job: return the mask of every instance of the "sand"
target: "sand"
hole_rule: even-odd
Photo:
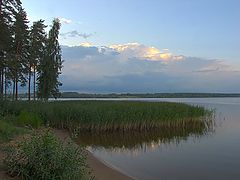
[[[125,175],[117,170],[107,165],[100,160],[95,157],[91,152],[87,151],[87,163],[89,166],[93,174],[97,180],[130,180],[135,179]],[[54,130],[55,135],[62,140],[67,141],[70,137],[69,138],[69,134],[67,131],[59,130]]]

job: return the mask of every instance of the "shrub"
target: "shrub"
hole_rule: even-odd
[[[13,176],[19,176],[25,179],[29,180],[31,179],[38,180],[42,179],[47,180],[66,180],[83,179],[86,171],[85,155],[82,149],[76,146],[69,142],[68,144],[64,144],[56,138],[51,132],[46,132],[41,134],[35,135],[29,140],[26,140],[19,144],[19,147],[14,149],[9,152],[5,160],[8,169],[8,173]]]
[[[0,118],[0,141],[1,143],[7,141],[11,140],[14,137],[20,134],[24,134],[26,130],[22,129],[23,128],[13,126],[12,124],[8,123],[2,118]]]
[[[43,123],[41,119],[37,114],[30,112],[25,111],[21,111],[17,118],[17,122],[21,125],[30,126],[34,128],[36,128],[40,127]]]

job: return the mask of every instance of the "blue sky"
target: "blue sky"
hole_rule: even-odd
[[[237,83],[235,76],[238,71],[240,56],[240,0],[124,0],[43,0],[39,1],[29,0],[23,0],[23,5],[27,11],[31,21],[37,20],[41,18],[46,20],[49,25],[54,17],[58,17],[62,19],[62,25],[60,41],[62,45],[79,45],[85,41],[93,45],[78,49],[78,52],[70,51],[79,55],[79,62],[83,63],[85,57],[78,53],[87,53],[93,47],[105,46],[109,48],[114,44],[114,51],[121,54],[117,59],[114,55],[110,58],[118,60],[120,56],[123,59],[145,59],[151,61],[162,61],[158,63],[165,66],[168,64],[166,69],[173,68],[172,63],[166,63],[166,59],[171,61],[182,55],[186,61],[189,72],[193,72],[192,69],[197,72],[212,73],[207,76],[203,75],[195,78],[206,78],[202,82],[201,86],[210,85],[210,87],[201,90],[204,91],[238,91],[240,88],[233,86]],[[106,77],[113,77],[121,75],[122,78],[134,79],[139,73],[143,73],[138,78],[147,81],[151,79],[156,79],[155,70],[148,69],[146,65],[139,62],[142,66],[137,68],[134,63],[135,73],[131,78],[129,73],[121,74],[118,73],[122,64],[114,64],[116,71],[104,75],[104,80],[106,87],[102,84],[101,86],[102,90],[111,91],[106,84],[111,84],[112,80],[107,81]],[[211,76],[216,76],[223,77],[228,81],[233,82],[230,89],[220,86],[223,84],[220,79],[204,82]],[[179,83],[179,79],[190,79],[183,72],[184,70],[179,67],[179,74],[176,74],[177,79],[168,79],[171,83],[176,82],[175,85]],[[192,86],[187,89],[171,86],[172,89],[176,88],[176,91],[194,91],[197,89],[193,82],[197,79],[191,79]],[[155,86],[149,89],[144,86],[135,85],[140,89],[160,91],[163,88]],[[196,64],[192,63],[193,60],[199,59],[206,64],[195,69]],[[73,61],[71,57],[65,66],[66,71],[64,77],[66,78],[70,66]],[[96,60],[96,54],[90,54],[85,55]],[[65,59],[69,59],[72,55],[67,54],[63,52]],[[211,88],[213,82],[219,82],[220,83]],[[123,45],[127,50],[118,49]],[[169,70],[167,77],[172,77]],[[100,85],[93,88],[97,91]],[[172,54],[167,58],[162,56]],[[101,59],[103,54],[97,57]],[[103,55],[109,58],[109,54]],[[131,53],[136,54],[133,58]],[[166,72],[166,70],[162,70],[161,73]],[[83,67],[88,66],[82,63]],[[128,66],[133,64],[133,60]],[[93,86],[89,86],[86,91]],[[134,87],[130,90],[134,92]],[[167,92],[170,88],[165,88]],[[182,78],[178,77],[180,73]]]
[[[38,1],[28,0],[24,0],[23,3],[31,19],[35,20],[42,18],[50,22],[53,17],[63,17],[74,22],[71,24],[62,26],[62,32],[76,30],[82,33],[95,34],[87,40],[94,44],[103,45],[107,45],[119,43],[138,42],[148,45],[170,49],[174,52],[191,56],[226,59],[230,61],[238,61],[240,54],[239,52],[240,48],[240,23],[239,19],[240,15],[240,0],[202,0],[198,1],[194,0],[105,0],[44,0]],[[78,40],[72,39],[63,41],[64,44],[78,44],[85,40],[78,37]]]

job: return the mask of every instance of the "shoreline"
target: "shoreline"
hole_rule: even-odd
[[[86,153],[86,161],[88,166],[91,173],[95,178],[97,180],[105,180],[109,179],[120,180],[131,180],[135,179],[131,177],[118,170],[115,168],[108,165],[96,157],[89,151],[85,149]],[[71,139],[68,131],[59,129],[51,129],[51,130],[58,139],[64,143],[66,143],[73,140],[71,140]],[[3,161],[5,155],[1,150],[0,153],[0,179],[3,180],[17,180],[21,178],[17,177],[12,177],[8,175],[5,169],[2,169]],[[22,136],[18,137],[15,137],[10,143],[22,138]],[[79,146],[79,145],[74,142],[75,146]],[[0,147],[4,147],[4,144],[1,144]]]
[[[86,151],[87,158],[86,160],[89,167],[92,173],[96,178],[98,180],[114,179],[115,180],[133,180],[134,178],[129,176],[118,170],[108,165],[96,157],[89,151],[85,149]],[[53,132],[60,140],[65,142],[71,140],[69,134],[69,132],[65,130],[53,129]],[[74,143],[77,145],[75,142]]]
[[[89,166],[93,174],[96,178],[96,179],[101,180],[111,179],[118,180],[133,180],[134,178],[129,176],[118,170],[113,167],[110,166],[105,163],[93,155],[91,152],[87,151],[87,163]]]

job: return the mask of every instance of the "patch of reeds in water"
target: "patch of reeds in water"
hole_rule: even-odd
[[[201,117],[207,116],[210,112],[202,107],[189,105],[181,103],[157,102],[140,102],[118,101],[69,101],[47,102],[28,102],[20,101],[18,102],[2,102],[1,108],[4,115],[12,115],[19,116],[23,112],[28,112],[37,116],[47,125],[52,127],[68,129],[76,132],[92,132],[96,133],[105,132],[122,132],[134,130],[137,131],[146,131],[159,128],[164,129],[196,127],[206,127],[206,121],[203,121]]]
[[[178,144],[181,140],[186,139],[190,136],[197,138],[206,135],[208,135],[214,132],[214,120],[212,116],[208,116],[200,121],[187,121],[177,125],[175,124],[167,124],[167,126],[162,126],[149,130],[136,131],[106,132],[97,133],[87,132],[80,132],[76,138],[76,142],[86,147],[99,147],[107,149],[122,149],[127,150],[140,149],[143,147],[151,147],[155,145],[164,144],[169,144],[174,143]]]

